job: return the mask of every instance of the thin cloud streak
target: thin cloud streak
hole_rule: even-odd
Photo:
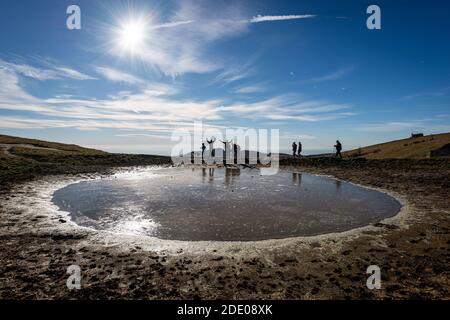
[[[6,69],[11,70],[20,74],[26,77],[41,81],[56,80],[66,79],[79,80],[81,81],[86,80],[97,80],[93,77],[88,75],[71,68],[63,66],[52,65],[50,68],[44,68],[28,65],[30,64],[8,62],[0,58],[0,69]]]
[[[352,72],[354,71],[354,67],[346,67],[348,68],[343,68],[328,74],[303,81],[303,83],[319,83],[323,82],[330,81],[338,80],[346,76]]]
[[[251,86],[244,86],[235,88],[234,91],[235,93],[244,94],[259,93],[267,91],[267,88],[261,85],[255,85]]]
[[[186,21],[180,21],[163,23],[159,25],[153,26],[149,29],[154,30],[166,28],[172,28],[184,25],[193,23],[195,21],[193,20],[190,20]]]
[[[122,82],[130,84],[141,84],[145,82],[144,80],[140,78],[125,72],[112,68],[104,66],[95,66],[94,69],[97,73],[101,75],[106,79],[115,82]]]
[[[422,92],[416,93],[402,97],[400,100],[407,101],[417,99],[417,98],[432,97],[436,98],[437,97],[442,97],[447,95],[450,94],[450,87],[446,87],[439,90],[434,91]]]
[[[264,15],[266,16],[259,15],[249,20],[250,24],[251,23],[270,22],[275,21],[296,20],[299,19],[305,19],[312,18],[316,17],[316,15],[306,14],[304,15]]]

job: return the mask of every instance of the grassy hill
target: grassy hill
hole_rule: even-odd
[[[40,140],[17,137],[10,136],[4,135],[0,135],[0,148],[2,144],[17,145],[18,147],[21,145],[27,145],[32,146],[37,148],[41,148],[50,149],[47,151],[60,152],[74,153],[81,154],[107,154],[106,152],[98,150],[81,147],[77,145],[51,142],[44,141]]]
[[[360,148],[355,150],[347,151],[343,153],[344,157],[356,158],[357,157],[363,157],[369,159],[417,159],[428,158],[431,151],[450,143],[450,133],[445,133],[441,134],[429,135],[428,136],[398,140]]]
[[[0,135],[0,189],[6,188],[12,183],[19,181],[28,180],[38,176],[52,174],[99,172],[106,171],[111,168],[116,167],[169,164],[171,163],[170,157],[161,156],[145,155],[115,154],[93,149],[85,148],[76,145],[57,143],[31,139]]]

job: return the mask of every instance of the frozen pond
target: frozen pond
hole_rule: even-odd
[[[386,194],[333,179],[306,174],[283,171],[271,176],[261,176],[258,169],[249,169],[199,168],[164,168],[119,175],[111,179],[93,180],[69,185],[56,191],[52,200],[61,210],[69,212],[72,220],[79,225],[121,233],[154,236],[162,239],[196,241],[202,240],[225,241],[249,241],[314,235],[347,230],[377,222],[398,213],[401,207],[398,201]]]

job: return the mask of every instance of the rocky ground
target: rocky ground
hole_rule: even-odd
[[[323,237],[293,239],[280,244],[255,246],[241,252],[237,245],[228,251],[212,246],[196,252],[182,246],[175,250],[150,250],[138,241],[120,245],[123,240],[109,242],[102,239],[98,232],[69,226],[67,221],[58,216],[50,217],[36,210],[19,206],[11,209],[10,202],[33,196],[36,191],[28,185],[18,184],[0,194],[0,299],[217,299],[380,299],[391,298],[450,299],[450,222],[450,164],[449,160],[395,161],[380,161],[317,159],[313,160],[285,160],[281,162],[283,169],[329,175],[356,183],[386,190],[400,199],[405,206],[400,216],[351,232]],[[67,267],[73,264],[80,265],[82,272],[82,289],[69,291],[66,286]],[[377,265],[381,268],[382,286],[380,290],[369,290],[366,285],[368,265]]]

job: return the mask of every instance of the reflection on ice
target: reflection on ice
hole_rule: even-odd
[[[140,235],[146,235],[151,234],[155,231],[158,226],[159,225],[151,220],[141,219],[134,220],[119,220],[111,227],[111,231],[119,233],[131,234]]]
[[[106,179],[76,183],[56,191],[52,200],[61,210],[68,211],[73,220],[80,225],[122,233],[155,236],[163,239],[186,240],[248,241],[312,235],[346,230],[376,222],[399,212],[400,205],[396,200],[385,194],[337,180],[305,174],[281,171],[275,176],[261,176],[258,169],[241,169],[237,167],[221,168],[207,167],[187,168],[181,167],[139,171]]]

